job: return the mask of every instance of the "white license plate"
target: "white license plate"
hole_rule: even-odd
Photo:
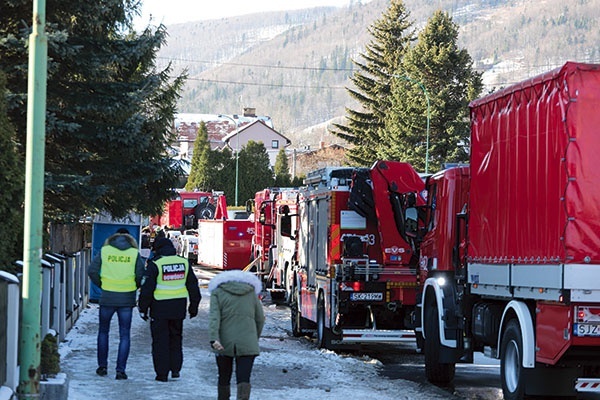
[[[383,293],[358,292],[354,292],[350,294],[350,300],[353,301],[382,301],[383,299]]]
[[[585,324],[579,323],[581,324],[575,324],[574,328],[575,328],[574,334],[577,336],[600,336],[600,324]]]

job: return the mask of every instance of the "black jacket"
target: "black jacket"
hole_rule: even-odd
[[[162,256],[176,255],[175,248],[169,239],[163,238],[155,243],[154,250],[156,254],[154,258],[148,261],[142,283],[138,305],[140,313],[147,313],[150,309],[150,316],[155,319],[184,319],[186,315],[187,298],[182,298],[163,300],[155,300],[154,293],[157,284],[158,268],[155,262]],[[198,284],[198,280],[190,266],[185,285],[188,291],[189,303],[187,310],[191,316],[196,316],[198,311],[198,307],[201,300],[201,296]]]

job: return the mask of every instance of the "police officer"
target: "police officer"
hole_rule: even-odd
[[[97,358],[98,366],[96,373],[101,376],[107,375],[110,324],[113,316],[117,312],[119,326],[119,333],[120,337],[116,367],[116,380],[127,380],[126,365],[130,349],[130,332],[133,308],[136,304],[136,291],[140,285],[144,270],[144,262],[140,256],[136,241],[125,228],[120,228],[116,233],[107,238],[97,257],[91,262],[88,274],[92,282],[98,286],[101,290],[99,302],[99,328],[97,340]]]
[[[154,242],[154,257],[148,260],[146,271],[143,278],[138,306],[141,316],[144,320],[148,320],[148,309],[150,313],[150,324],[152,339],[152,354],[154,369],[156,374],[155,381],[167,382],[169,371],[174,379],[179,378],[183,361],[182,340],[183,321],[186,315],[187,298],[189,297],[189,304],[187,308],[190,318],[197,316],[198,308],[201,298],[198,281],[190,267],[187,259],[176,255],[176,251],[170,239],[160,238]]]

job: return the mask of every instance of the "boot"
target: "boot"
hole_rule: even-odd
[[[249,382],[245,382],[241,383],[237,383],[237,400],[249,400],[250,397],[251,385]]]
[[[218,388],[218,400],[229,400],[230,398],[230,385],[219,385]]]

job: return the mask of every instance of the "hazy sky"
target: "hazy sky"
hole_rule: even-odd
[[[154,24],[162,23],[166,25],[191,21],[220,18],[266,11],[275,11],[297,9],[321,6],[344,6],[349,4],[351,0],[143,0],[141,23],[145,25],[148,21],[148,17],[152,15]],[[363,4],[369,2],[363,0]]]

